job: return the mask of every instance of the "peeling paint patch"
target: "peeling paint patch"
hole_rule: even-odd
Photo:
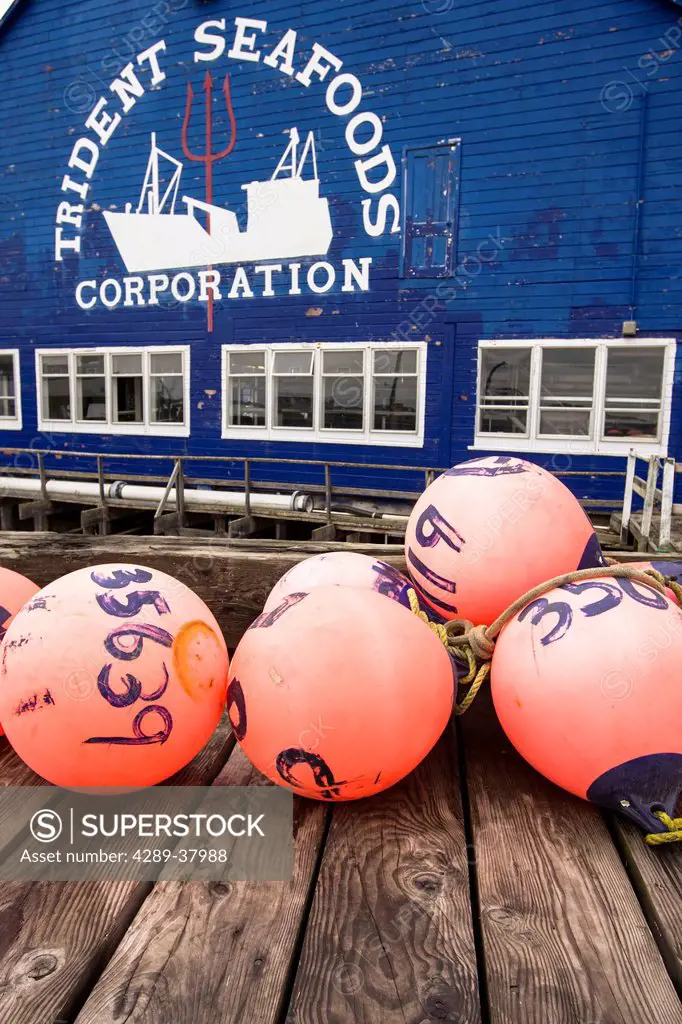
[[[319,307],[312,307],[307,310],[305,315],[308,317],[316,317],[322,315],[323,310]]]
[[[214,397],[217,393],[216,389],[204,389],[204,394],[210,398]]]

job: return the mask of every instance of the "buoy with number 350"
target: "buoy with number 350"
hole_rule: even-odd
[[[142,566],[117,563],[78,570],[59,579],[39,591],[17,615],[6,634],[0,673],[0,719],[16,752],[35,772],[54,784],[67,787],[140,787],[159,783],[189,763],[211,737],[225,706],[229,658],[219,626],[204,602],[184,584],[162,572]]]
[[[623,578],[606,577],[563,585],[530,602],[503,628],[497,640],[492,661],[491,684],[494,705],[505,732],[520,754],[546,777],[576,795],[624,814],[650,833],[663,832],[661,812],[673,818],[676,801],[682,789],[682,609],[662,593],[641,582]]]
[[[575,497],[557,478],[540,467],[517,457],[498,456],[474,459],[452,467],[429,485],[414,507],[406,531],[406,556],[408,572],[426,602],[445,619],[466,619],[476,624],[490,624],[517,598],[532,587],[563,573],[605,564],[590,521]]]
[[[256,768],[277,783],[313,799],[335,801],[359,799],[387,789],[413,770],[432,749],[446,726],[453,707],[454,677],[450,659],[441,641],[422,620],[397,603],[369,590],[352,587],[331,586],[286,595],[278,606],[261,614],[242,638],[232,660],[228,693],[228,713],[240,745]]]
[[[22,575],[8,568],[0,567],[0,646],[3,641],[7,630],[16,615],[27,601],[31,599],[40,589],[37,585]],[[0,723],[0,736],[4,731]]]

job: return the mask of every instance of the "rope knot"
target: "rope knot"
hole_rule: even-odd
[[[478,662],[488,662],[492,660],[496,642],[489,636],[488,627],[484,625],[474,625],[468,620],[453,620],[447,624],[446,628],[450,641],[456,641],[453,645],[456,649],[464,645],[468,645]]]
[[[654,814],[665,827],[666,831],[659,833],[652,833],[647,835],[645,840],[648,845],[654,846],[678,842],[682,842],[682,818],[673,819],[665,812],[659,811]]]

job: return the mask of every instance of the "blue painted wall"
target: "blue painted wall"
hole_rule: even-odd
[[[0,347],[20,347],[24,429],[1,434],[6,445],[56,449],[265,456],[441,467],[468,457],[474,429],[476,344],[480,337],[617,337],[633,310],[642,335],[678,336],[682,330],[682,208],[682,132],[679,119],[682,77],[682,11],[668,0],[568,0],[519,4],[517,0],[251,0],[247,3],[119,0],[23,0],[0,34]],[[139,309],[78,309],[73,296],[77,281],[125,274],[100,211],[137,199],[153,130],[162,148],[178,155],[188,79],[198,93],[208,66],[218,80],[229,70],[239,137],[233,155],[215,168],[214,194],[237,195],[242,182],[270,177],[291,125],[316,132],[322,194],[329,198],[335,235],[328,260],[338,266],[343,257],[373,257],[370,293],[311,295],[225,300],[216,306],[214,333],[206,333],[206,307],[195,302]],[[220,345],[233,342],[389,340],[401,336],[428,342],[426,437],[423,449],[326,444],[225,441],[220,436]],[[309,89],[262,63],[221,59],[212,64],[193,64],[195,26],[208,19],[227,17],[230,40],[236,15],[267,20],[263,57],[290,27],[299,31],[295,67],[302,70],[316,41],[335,53],[365,86],[361,110],[375,111],[396,159],[406,147],[462,138],[455,296],[441,298],[430,313],[421,305],[444,282],[400,279],[400,236],[369,239],[362,228],[361,193],[344,133],[346,121],[326,110],[325,84],[315,80]],[[191,436],[190,440],[38,433],[35,405],[35,347],[116,344],[192,344]],[[101,154],[86,204],[81,254],[55,263],[54,220],[69,155],[92,105],[126,63],[162,37],[168,46],[162,60],[167,79],[139,99]],[[559,470],[624,469],[621,459],[537,456],[539,462]],[[638,251],[633,252],[643,96],[648,104]],[[583,477],[572,484],[580,494],[601,497],[622,491],[622,482]],[[677,384],[668,454],[682,458],[682,415]],[[203,195],[203,167],[186,164],[180,194]],[[503,240],[497,260],[481,266],[475,251],[488,236]],[[270,471],[270,478],[310,481],[312,472],[294,466]],[[215,105],[215,138],[226,131],[226,116]],[[417,482],[398,473],[382,487]],[[355,482],[373,484],[374,474],[354,472]]]

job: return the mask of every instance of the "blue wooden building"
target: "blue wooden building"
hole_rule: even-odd
[[[209,0],[119,0],[16,0],[0,26],[0,438],[6,447],[115,453],[276,457],[292,463],[258,472],[296,484],[311,478],[306,459],[441,468],[481,452],[527,453],[555,471],[623,469],[627,450],[682,457],[682,401],[676,343],[682,329],[682,130],[682,7],[670,0],[298,0],[251,0],[241,5]],[[579,477],[582,496],[609,496],[609,477]],[[347,478],[371,489],[377,474],[355,467]],[[401,486],[410,475],[398,469],[381,484]]]

